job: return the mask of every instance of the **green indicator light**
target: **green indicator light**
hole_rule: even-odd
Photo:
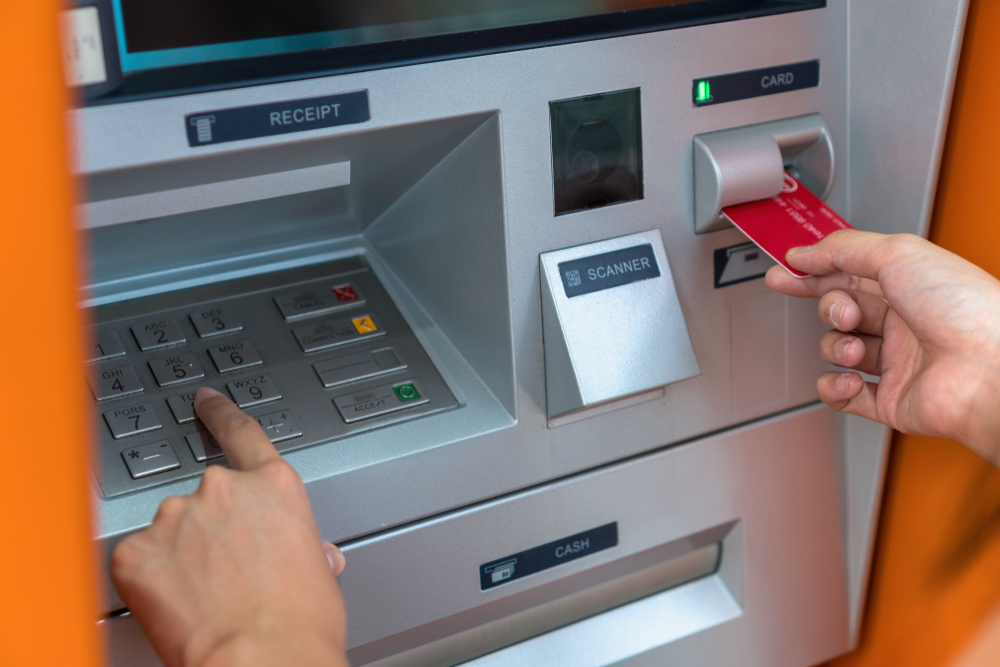
[[[712,99],[709,81],[699,81],[697,85],[697,89],[696,102],[701,103],[706,102]]]
[[[412,383],[408,383],[394,387],[394,391],[401,402],[406,402],[420,398],[420,394]]]

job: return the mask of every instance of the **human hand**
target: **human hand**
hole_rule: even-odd
[[[834,328],[820,339],[820,355],[826,362],[880,377],[879,383],[867,382],[856,372],[827,372],[817,380],[819,398],[836,410],[878,421],[902,432],[955,438],[998,466],[1000,461],[1000,282],[971,263],[917,236],[888,235],[841,229],[813,246],[793,249],[785,256],[790,265],[813,276],[798,280],[778,265],[767,272],[766,283],[774,290],[791,296],[818,298],[820,320]]]
[[[202,388],[196,395],[195,409],[209,431],[215,436],[233,469],[209,465],[195,494],[164,499],[150,527],[121,541],[112,555],[112,578],[123,600],[133,612],[160,658],[170,667],[226,667],[240,665],[345,665],[346,613],[335,578],[343,568],[344,558],[335,546],[321,543],[303,483],[294,469],[283,460],[257,423],[217,391]]]

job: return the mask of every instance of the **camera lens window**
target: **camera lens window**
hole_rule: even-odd
[[[559,101],[550,102],[552,140],[555,214],[560,215],[635,200],[642,199],[642,172],[640,94],[639,88]]]

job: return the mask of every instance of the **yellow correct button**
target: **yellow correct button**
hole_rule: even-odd
[[[352,318],[352,323],[359,334],[365,334],[377,331],[378,329],[370,316],[365,316],[353,319]]]

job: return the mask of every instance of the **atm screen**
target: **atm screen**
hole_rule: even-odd
[[[284,3],[271,0],[114,0],[123,71],[130,71],[257,56],[364,45],[569,20],[640,10],[654,10],[677,5],[705,3],[705,0],[368,0],[364,2],[346,2],[334,0],[292,0]],[[725,9],[750,8],[760,4],[760,0],[727,0]]]

